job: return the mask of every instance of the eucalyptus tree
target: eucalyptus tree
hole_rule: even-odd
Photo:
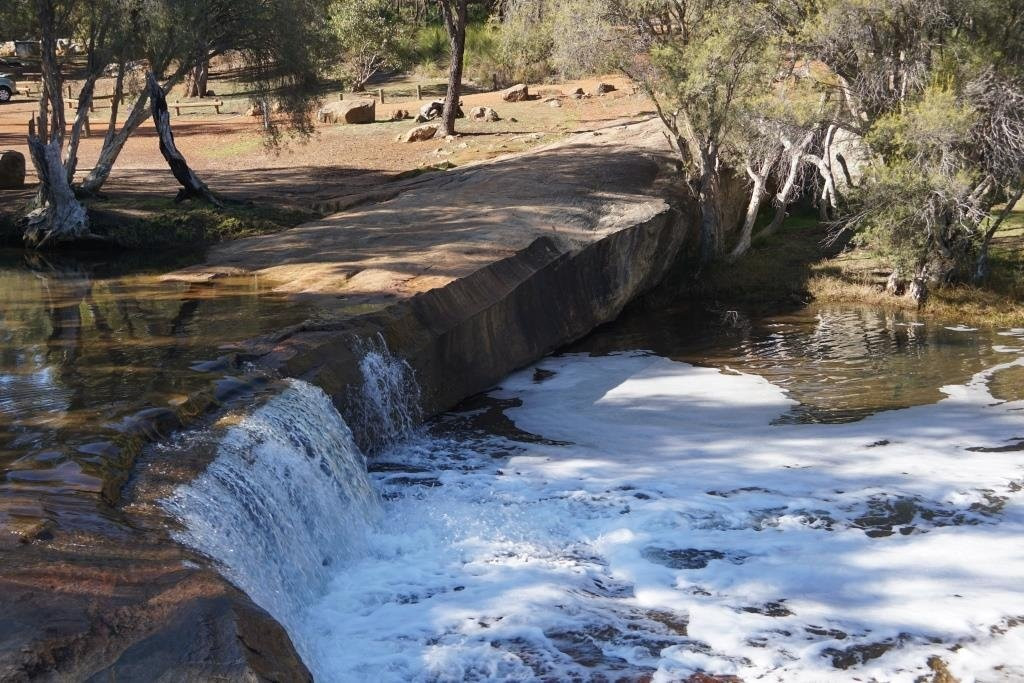
[[[140,88],[123,122],[118,125],[118,109],[127,78],[147,68],[159,81],[160,90],[165,94],[201,61],[231,51],[242,56],[253,98],[265,102],[273,95],[279,102],[286,128],[303,135],[312,131],[311,100],[315,98],[326,45],[321,19],[326,8],[325,0],[35,0],[34,28],[41,39],[42,91],[38,114],[30,125],[29,149],[41,183],[37,202],[26,219],[25,240],[32,247],[89,236],[87,214],[72,189],[78,163],[78,141],[89,113],[95,82],[113,62],[116,76],[111,118],[98,159],[76,192],[94,195],[104,185],[128,137],[148,118],[149,89]],[[73,35],[86,45],[87,65],[69,138],[66,132],[63,72],[57,54],[57,36]],[[270,141],[275,143],[283,129],[274,118],[266,128]]]
[[[279,103],[287,129],[302,135],[312,132],[311,101],[316,97],[320,73],[325,63],[328,43],[322,19],[327,9],[326,0],[120,0],[129,4],[131,15],[138,17],[136,41],[122,63],[145,63],[157,78],[166,94],[204,59],[208,60],[230,51],[240,56],[245,67],[244,72],[254,100],[264,104],[273,96]],[[149,90],[141,87],[122,125],[109,128],[96,163],[81,185],[81,191],[96,194],[106,181],[127,139],[149,116]],[[268,118],[265,130],[271,142],[276,142],[283,131],[276,119]]]
[[[89,234],[88,214],[71,189],[67,168],[67,161],[62,158],[66,125],[61,67],[57,57],[57,41],[61,31],[69,30],[72,15],[77,8],[74,0],[36,0],[35,7],[40,39],[41,91],[38,114],[30,120],[27,140],[31,159],[40,182],[36,198],[24,220],[24,240],[29,247],[41,247],[52,241],[63,241],[81,239]]]
[[[745,104],[768,93],[788,60],[778,15],[771,4],[760,0],[608,0],[607,21],[620,30],[617,62],[620,68],[643,87],[652,100],[682,160],[687,182],[700,210],[700,261],[707,262],[722,254],[728,226],[723,224],[723,172],[736,148],[729,143],[740,135],[749,107]],[[773,163],[766,158],[759,167],[766,173]]]

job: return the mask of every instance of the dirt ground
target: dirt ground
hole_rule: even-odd
[[[458,165],[499,156],[552,142],[564,136],[650,113],[651,104],[621,77],[613,77],[533,87],[534,99],[518,103],[502,102],[500,91],[464,95],[464,109],[490,105],[502,117],[499,123],[460,121],[458,138],[405,144],[395,139],[416,124],[411,120],[389,122],[393,111],[403,108],[415,114],[423,102],[388,94],[415,91],[416,80],[394,79],[373,85],[385,89],[386,104],[377,103],[376,123],[360,125],[319,124],[310,139],[287,138],[280,149],[267,148],[260,119],[246,115],[251,103],[239,84],[220,73],[210,84],[224,104],[219,115],[211,109],[183,110],[181,116],[171,115],[177,144],[192,166],[215,191],[231,198],[313,208],[324,199],[366,189],[410,170],[449,162]],[[160,155],[154,128],[148,121],[133,135],[120,156],[105,191],[111,194],[174,195],[177,186]],[[36,99],[21,95],[0,108],[0,150],[15,149],[27,155],[26,124],[36,107]],[[87,173],[99,152],[110,111],[108,93],[112,85],[104,80],[98,84],[99,99],[91,120],[92,136],[81,143],[79,177]],[[600,81],[615,84],[616,92],[577,99],[563,95],[579,87],[592,94]],[[344,93],[344,99],[375,98],[376,92],[359,95]],[[9,207],[17,193],[0,191]],[[325,101],[338,99],[339,92],[325,93]],[[436,81],[423,82],[425,89],[437,89]],[[170,94],[169,103],[179,99],[179,93]],[[557,97],[558,107],[547,100]],[[29,183],[36,182],[30,169]]]

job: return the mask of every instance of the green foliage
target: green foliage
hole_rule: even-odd
[[[558,76],[571,78],[613,69],[616,63],[610,57],[612,30],[602,3],[589,0],[509,0],[504,6],[501,20],[496,15],[487,19],[477,16],[468,23],[465,64],[467,77],[487,84],[496,76],[501,86],[520,82],[540,83]],[[439,24],[429,24],[411,33],[403,43],[402,60],[405,66],[437,75],[446,70],[449,46],[445,29]]]
[[[330,30],[339,56],[343,62],[345,75],[353,90],[360,91],[370,79],[380,71],[398,67],[401,63],[400,46],[406,29],[391,0],[333,0],[329,9]]]
[[[437,24],[423,27],[412,33],[401,50],[402,61],[407,68],[417,70],[429,76],[439,76],[447,73],[450,49],[447,33],[443,25]],[[474,21],[467,25],[465,56],[465,74],[468,78],[482,82],[489,83],[493,74],[501,74],[499,37],[500,27],[493,22],[487,21]]]

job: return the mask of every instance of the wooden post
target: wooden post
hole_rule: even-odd
[[[180,117],[180,107],[176,105],[180,104],[181,103],[176,101],[174,107],[176,112],[176,116]]]
[[[416,86],[416,91],[417,99],[418,101],[422,101],[422,87],[419,83]]]
[[[73,97],[72,92],[72,87],[69,83],[67,86],[68,98],[70,99]]]
[[[384,104],[385,100],[385,97],[383,88],[379,88],[378,91],[378,95],[380,103]]]
[[[220,115],[220,108],[223,103],[219,100],[215,100],[214,106],[216,114]]]
[[[339,92],[339,101],[343,101],[344,100],[344,96],[343,92]]]
[[[86,138],[91,137],[90,119],[87,116],[84,120],[84,135]]]

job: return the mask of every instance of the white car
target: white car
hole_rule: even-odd
[[[16,84],[8,74],[0,74],[0,104],[4,104],[10,102],[17,91]]]

